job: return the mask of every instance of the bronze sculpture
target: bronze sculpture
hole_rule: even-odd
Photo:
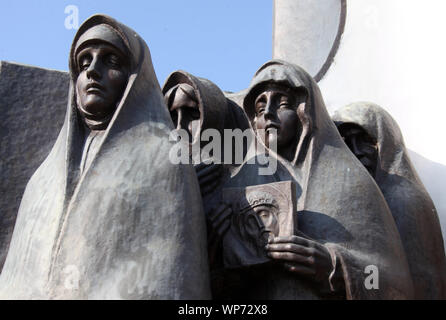
[[[189,135],[189,142],[191,150],[196,147],[199,152],[208,145],[210,141],[201,141],[202,134],[208,129],[214,129],[220,136],[219,148],[221,152],[212,154],[209,159],[206,155],[196,166],[197,175],[199,182],[205,211],[208,223],[209,247],[210,262],[213,266],[216,247],[220,237],[228,226],[227,224],[220,225],[221,215],[229,216],[231,211],[228,205],[221,203],[221,194],[223,186],[240,164],[236,163],[234,155],[238,152],[243,160],[248,146],[244,144],[239,146],[234,145],[229,149],[224,148],[232,141],[226,141],[224,131],[238,129],[242,131],[249,129],[249,124],[243,111],[233,102],[225,97],[224,93],[210,80],[194,76],[186,71],[179,70],[170,74],[163,87],[164,96],[174,122],[177,129],[185,129]],[[225,154],[227,158],[231,161],[225,161]],[[229,150],[229,155],[224,153]],[[207,160],[212,160],[211,164]]]
[[[339,126],[346,142],[381,187],[382,194],[365,170],[348,150],[329,117],[317,85],[303,69],[283,61],[269,61],[257,71],[248,90],[235,95],[225,94],[212,82],[181,71],[172,72],[161,91],[153,69],[149,50],[144,42],[134,31],[106,16],[96,15],[86,21],[76,34],[70,54],[70,95],[65,122],[51,153],[30,181],[23,197],[9,255],[0,279],[0,298],[77,299],[206,299],[211,297],[209,286],[211,281],[214,298],[307,299],[400,299],[413,298],[412,278],[415,284],[415,297],[444,298],[444,250],[433,204],[403,151],[393,163],[385,157],[396,154],[389,148],[403,145],[395,125],[380,110],[381,117],[361,116],[380,124],[370,131],[367,124],[348,122]],[[227,151],[224,129],[250,129],[267,149],[248,154],[247,145],[241,145],[242,163],[235,162],[236,149],[230,149],[232,163],[221,164],[226,154],[212,154],[210,159],[219,164],[201,163],[195,166],[171,163],[168,155],[172,145],[168,136],[175,128],[187,130],[189,146],[208,147],[208,142],[200,140],[203,130],[212,129],[220,133],[222,150]],[[266,165],[247,161],[265,155],[268,161],[278,161],[277,170],[267,175],[259,175],[259,168]],[[367,270],[371,265],[379,271],[379,289],[366,287]],[[392,170],[399,166],[407,181],[395,181]],[[209,263],[206,248],[205,218],[208,224]],[[405,198],[391,196],[402,189]],[[389,129],[394,142],[384,139]],[[242,99],[245,112],[237,105]]]
[[[293,235],[297,222],[295,213],[296,209],[295,194],[294,184],[290,181],[251,186],[243,188],[227,188],[223,190],[223,201],[232,205],[231,225],[229,231],[224,235],[223,242],[223,248],[224,266],[227,268],[232,268],[262,264],[267,263],[271,261],[267,255],[265,248],[269,241],[276,237]]]
[[[446,261],[441,230],[435,207],[411,162],[400,130],[396,122],[389,113],[377,105],[369,102],[357,102],[344,107],[336,111],[333,118],[346,143],[361,162],[365,166],[380,188],[391,211],[402,240],[408,260],[410,270],[414,284],[415,298],[420,299],[446,299]]]
[[[199,109],[198,100],[192,86],[186,83],[181,83],[169,89],[169,90],[165,95],[166,102],[169,107],[172,119],[177,129],[182,129],[187,130],[189,137],[189,142],[192,143],[194,139],[198,138],[193,129],[198,129],[201,114]]]
[[[0,280],[0,295],[4,299],[210,299],[204,220],[198,185],[192,165],[175,166],[166,161],[171,144],[168,138],[173,127],[151,61],[149,49],[143,40],[132,30],[107,16],[95,15],[87,20],[77,32],[70,53],[70,95],[65,122],[51,153],[29,181],[22,200],[9,252]]]
[[[212,81],[203,78],[197,77],[185,71],[180,70],[171,73],[165,82],[162,90],[164,95],[173,120],[177,129],[184,129],[190,133],[190,144],[198,144],[203,149],[210,141],[200,141],[200,136],[205,130],[210,129],[217,130],[221,137],[221,154],[213,156],[213,163],[224,163],[224,130],[231,130],[236,129],[245,130],[249,128],[249,124],[242,110],[232,101],[226,98],[224,94]],[[247,152],[244,150],[238,150],[242,154]],[[233,148],[230,153],[234,154],[236,152]],[[233,160],[226,164],[235,164]]]
[[[293,180],[297,187],[297,207],[299,218],[299,226],[294,237],[277,238],[269,243],[267,249],[271,258],[277,261],[277,269],[263,272],[263,284],[242,292],[247,296],[258,298],[303,299],[339,298],[344,295],[348,299],[403,299],[412,297],[412,285],[404,252],[395,226],[384,199],[373,181],[344,144],[326,110],[318,87],[312,78],[301,68],[283,61],[272,60],[263,65],[254,76],[244,102],[244,108],[254,129],[259,128],[258,124],[264,117],[265,129],[276,127],[278,134],[277,138],[268,133],[267,139],[276,139],[279,147],[277,158],[288,168],[289,176],[283,175],[279,180]],[[376,265],[380,273],[380,290],[368,290],[364,285],[364,270],[369,265]],[[282,130],[284,122],[291,128],[295,128],[295,138],[289,137],[289,133]],[[287,269],[286,273],[280,271],[279,267]],[[280,150],[281,139],[285,143]]]

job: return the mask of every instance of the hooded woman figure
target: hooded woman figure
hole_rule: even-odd
[[[213,163],[223,163],[234,166],[240,165],[243,160],[246,153],[247,145],[240,146],[236,151],[232,141],[225,141],[225,137],[224,130],[233,130],[238,129],[242,131],[249,129],[249,123],[242,109],[233,102],[225,97],[224,93],[212,82],[207,79],[197,77],[185,71],[176,71],[169,75],[163,87],[163,93],[173,121],[178,129],[182,129],[188,132],[192,151],[203,149],[211,143],[202,135],[206,130],[213,129],[219,136],[219,143],[213,145],[220,148],[221,152],[216,152],[207,159],[199,159],[203,161],[212,159]],[[232,149],[225,150],[225,144]],[[225,155],[225,151],[231,151],[231,154]],[[233,157],[236,153],[240,153],[237,157]]]
[[[202,299],[210,298],[206,245],[206,233],[199,188],[192,166],[171,164],[168,157],[170,148],[169,133],[173,128],[152,64],[149,49],[145,43],[135,32],[111,18],[103,15],[95,15],[87,20],[79,29],[74,39],[70,54],[70,92],[66,120],[51,153],[29,181],[22,200],[8,256],[0,280],[0,297],[8,299]]]
[[[442,236],[439,221],[433,202],[424,187],[409,158],[400,129],[394,119],[382,108],[372,103],[364,102],[357,102],[344,107],[336,111],[333,118],[341,134],[352,151],[369,171],[381,190],[393,215],[405,249],[415,289],[415,299],[446,299],[446,261]]]
[[[220,218],[230,213],[228,206],[221,204],[221,194],[224,183],[229,180],[232,174],[244,159],[248,147],[246,142],[239,144],[233,143],[232,139],[227,140],[224,131],[237,129],[241,131],[250,130],[249,123],[242,109],[233,102],[225,97],[224,93],[212,82],[206,79],[197,77],[185,71],[180,70],[172,73],[167,79],[163,87],[164,96],[174,122],[178,129],[186,130],[189,136],[190,150],[200,152],[212,144],[215,149],[213,154],[209,157],[205,154],[196,167],[197,174],[200,184],[204,207],[209,225],[208,233],[210,242],[210,260],[214,262],[215,248],[212,244],[218,235],[225,226],[216,227]],[[211,142],[201,138],[206,136],[206,130],[213,129],[214,133],[219,135]],[[212,163],[207,164],[202,161],[212,159]],[[220,152],[216,152],[216,148],[220,148]]]
[[[344,297],[348,299],[398,299],[411,298],[413,288],[400,238],[384,198],[374,182],[343,142],[327,112],[317,84],[302,68],[283,61],[273,60],[263,65],[254,76],[244,101],[244,108],[255,132],[266,130],[266,135],[259,135],[266,145],[277,145],[277,157],[289,170],[291,180],[295,180],[297,187],[297,229],[294,236],[274,239],[266,246],[266,251],[277,266],[275,270],[263,273],[263,279],[258,279],[259,287],[255,290],[266,298],[313,299]]]

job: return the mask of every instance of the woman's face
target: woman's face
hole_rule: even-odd
[[[170,111],[171,117],[177,129],[183,129],[187,131],[189,136],[189,142],[193,142],[192,140],[196,133],[196,130],[199,129],[200,115],[199,107],[197,102],[197,99],[191,86],[187,84],[181,84],[181,86],[176,90],[174,98],[172,101],[171,105],[168,106]]]
[[[376,170],[378,158],[378,149],[376,140],[369,135],[363,128],[357,125],[350,123],[346,123],[339,126],[338,129],[345,142],[351,151],[366,168],[373,177],[375,177]]]
[[[114,112],[118,103],[122,96],[128,80],[129,67],[128,60],[120,51],[110,44],[103,42],[100,42],[88,45],[79,51],[76,57],[78,68],[78,76],[76,82],[76,90],[79,107],[87,114],[94,118],[101,118]]]
[[[306,103],[304,99],[285,86],[281,86],[272,84],[266,87],[257,97],[255,101],[255,130],[265,130],[264,143],[268,146],[272,146],[275,142],[279,149],[289,147],[297,138],[297,133],[300,126],[300,122],[297,113],[297,109],[300,103]],[[263,134],[259,135],[263,138]],[[274,131],[278,132],[275,135]]]

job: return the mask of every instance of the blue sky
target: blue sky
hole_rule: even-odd
[[[223,90],[238,91],[247,87],[255,71],[272,56],[272,0],[151,0],[103,1],[71,0],[67,1],[55,0],[15,0],[3,5],[0,14],[0,60],[11,61],[58,70],[68,70],[68,52],[76,30],[68,30],[65,26],[65,20],[68,15],[64,12],[67,5],[78,6],[80,23],[95,13],[106,13],[137,31],[146,41],[149,46],[158,79],[161,86],[171,71],[182,69],[215,82]]]

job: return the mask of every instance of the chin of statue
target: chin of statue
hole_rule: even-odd
[[[89,103],[80,108],[82,113],[86,118],[94,120],[100,120],[109,116],[114,113],[115,110],[104,106],[102,103]]]

